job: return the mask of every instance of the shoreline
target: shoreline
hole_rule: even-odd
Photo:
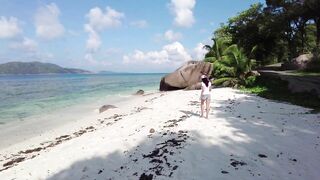
[[[97,102],[87,102],[81,105],[74,105],[64,109],[60,109],[50,113],[44,114],[36,115],[29,117],[25,120],[17,120],[12,122],[8,122],[0,125],[0,150],[6,149],[13,145],[19,144],[29,139],[38,137],[49,132],[53,132],[62,127],[66,125],[71,124],[77,126],[76,122],[89,121],[89,119],[96,119],[100,117],[99,108],[106,104],[115,105],[116,107],[121,106],[127,102],[131,102],[140,95],[129,94],[120,96],[121,95],[111,95],[104,98],[104,100],[100,100]],[[151,91],[146,91],[145,95],[157,93],[159,92],[156,89]],[[107,110],[110,111],[111,109]],[[63,114],[63,116],[60,115]]]
[[[41,179],[135,179],[152,175],[155,179],[165,179],[171,177],[175,179],[233,179],[237,177],[241,179],[255,179],[259,177],[263,179],[316,179],[320,174],[317,169],[317,165],[320,160],[320,114],[307,114],[309,109],[293,105],[270,101],[254,95],[246,94],[230,88],[212,89],[211,112],[209,116],[209,120],[199,117],[199,97],[200,91],[180,91],[162,92],[139,96],[131,101],[123,102],[118,108],[109,110],[86,121],[77,122],[78,128],[70,125],[62,128],[54,133],[43,135],[47,142],[40,142],[40,139],[31,139],[26,142],[6,150],[0,150],[2,167],[0,171],[0,175],[6,179],[18,178]]]

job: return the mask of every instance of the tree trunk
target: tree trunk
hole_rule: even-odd
[[[298,29],[301,35],[301,48],[298,53],[304,53],[305,51],[305,31],[306,33],[305,26],[305,22],[303,21],[299,27]]]
[[[318,17],[316,18],[314,19],[316,20],[314,20],[316,24],[316,42],[317,48],[320,48],[320,18]]]

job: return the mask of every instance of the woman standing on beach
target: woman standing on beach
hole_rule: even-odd
[[[211,83],[207,76],[203,75],[201,77],[202,82],[201,83],[201,97],[200,95],[201,103],[201,116],[199,117],[203,117],[204,106],[206,103],[206,117],[208,120],[209,110],[210,112],[210,107],[211,93],[210,95],[211,89]]]

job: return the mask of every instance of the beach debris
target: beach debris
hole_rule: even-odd
[[[135,111],[136,112],[141,112],[142,110],[151,109],[151,108],[140,106],[142,107],[137,107]]]
[[[292,161],[294,162],[297,162],[297,159],[293,158],[288,159]]]
[[[143,95],[145,93],[144,90],[140,90],[142,89],[138,90],[135,94],[136,95]]]
[[[179,120],[175,119],[169,120],[164,123],[169,125],[162,126],[165,128],[178,126],[178,123],[183,121],[187,119],[189,116],[185,115],[184,115],[182,116],[178,119]]]
[[[152,127],[149,131],[149,133],[154,133],[155,131]]]
[[[17,163],[21,162],[25,160],[25,157],[19,157],[17,158],[12,160],[4,164],[3,163],[3,167],[11,166]]]
[[[188,131],[181,130],[177,131],[169,131],[160,134],[164,134],[163,135],[160,142],[156,144],[154,148],[150,152],[140,154],[141,149],[138,145],[134,151],[129,154],[126,154],[130,160],[128,163],[124,164],[115,171],[121,174],[125,171],[129,169],[133,166],[131,163],[137,164],[138,161],[142,161],[146,162],[145,169],[141,172],[140,179],[152,179],[158,176],[171,177],[174,173],[179,167],[177,163],[182,163],[185,161],[182,159],[176,159],[175,154],[180,154],[182,150],[187,144],[187,139],[191,137],[188,135]],[[139,177],[137,171],[133,175]],[[137,157],[138,153],[141,158]]]
[[[159,97],[154,97],[152,98],[144,101],[147,102],[154,102],[152,101],[158,98]]]
[[[140,177],[139,180],[152,180],[153,178],[153,174],[146,175],[144,172]]]
[[[267,155],[263,154],[259,154],[257,155],[261,158],[267,158]]]
[[[101,174],[102,173],[104,169],[100,169],[98,173],[99,174]]]
[[[230,172],[223,170],[220,172],[223,174],[228,174]]]
[[[7,169],[12,167],[17,164],[28,159],[31,159],[39,155],[40,154],[38,153],[42,151],[60,144],[65,141],[67,141],[73,138],[80,136],[85,133],[94,131],[96,128],[92,126],[88,126],[90,127],[86,127],[85,130],[80,130],[76,132],[73,133],[73,137],[72,135],[63,135],[56,138],[54,139],[56,140],[45,142],[46,143],[41,143],[39,144],[43,146],[32,149],[28,149],[24,151],[20,151],[16,154],[13,154],[11,160],[3,164],[3,167],[5,168],[0,169],[0,172]],[[32,154],[34,155],[30,156],[21,156],[21,154]],[[48,144],[47,143],[49,144],[45,146],[44,144]],[[36,152],[39,154],[34,154]]]
[[[176,150],[182,149],[186,144],[186,140],[189,138],[188,131],[183,131],[181,130],[177,132],[171,132],[167,135],[170,135],[170,138],[163,142],[157,144],[153,151],[148,154],[144,154],[141,156],[145,159],[150,159],[149,163],[153,165],[148,170],[153,172],[158,176],[167,176],[171,177],[173,173],[178,167],[178,165],[173,165],[174,162],[169,162],[169,161],[175,153],[180,153]]]
[[[99,113],[101,113],[108,110],[109,109],[118,108],[116,106],[112,105],[104,105],[99,108]]]
[[[239,168],[236,166],[243,166],[248,164],[242,161],[239,161],[235,159],[230,159],[231,162],[230,165],[237,169]]]
[[[0,172],[10,168],[14,166],[19,163],[28,159],[31,159],[39,155],[39,152],[43,151],[49,148],[51,148],[62,143],[63,142],[80,136],[86,133],[91,132],[97,130],[97,127],[91,126],[87,127],[74,132],[70,135],[62,135],[58,137],[51,141],[46,141],[39,144],[42,146],[32,149],[22,150],[20,151],[16,154],[12,154],[10,158],[9,156],[6,160],[10,160],[9,161],[3,164],[3,168],[0,168]],[[126,114],[115,114],[109,118],[105,118],[105,120],[108,119],[114,119],[114,121],[122,120],[122,116],[126,116]],[[111,125],[115,123],[116,122],[109,122],[110,124],[107,123],[106,126]],[[22,154],[24,154],[27,156],[22,156]]]
[[[37,147],[39,148],[29,149],[25,151],[21,151],[18,153],[22,154],[20,153],[27,154],[40,151],[44,148],[41,147]]]

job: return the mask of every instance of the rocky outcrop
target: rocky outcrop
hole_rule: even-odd
[[[101,113],[109,109],[118,108],[116,106],[112,105],[103,105],[103,106],[99,108],[99,113]]]
[[[303,54],[295,58],[288,62],[283,63],[281,66],[281,70],[303,70],[307,68],[308,66],[308,65],[313,57],[313,55],[311,54]]]
[[[199,84],[201,76],[201,75],[206,74],[204,75],[210,76],[213,69],[213,68],[212,64],[208,62],[198,61],[190,61],[185,64],[172,73],[169,74],[162,78],[160,82],[160,91],[166,91],[182,89],[190,89],[188,90],[197,89],[199,86],[200,88]]]

